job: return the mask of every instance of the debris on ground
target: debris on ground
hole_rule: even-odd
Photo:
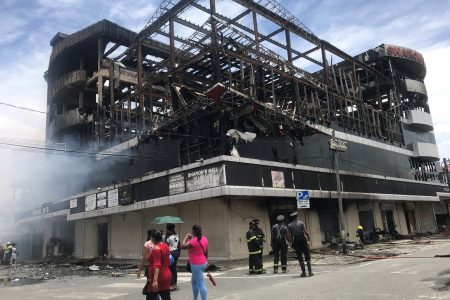
[[[0,265],[0,276],[4,276],[10,278],[26,278],[40,280],[47,280],[69,276],[80,276],[84,277],[89,276],[102,276],[121,277],[130,274],[136,274],[137,270],[136,264],[114,264],[102,265],[100,262],[95,264],[90,261],[83,263],[77,260],[70,263],[53,262],[39,263],[18,263],[14,266],[8,265]]]
[[[90,269],[88,270],[95,271],[99,271],[99,267],[96,265],[92,265],[88,267]]]

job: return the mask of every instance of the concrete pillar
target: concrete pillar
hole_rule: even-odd
[[[75,236],[74,253],[74,257],[79,259],[83,259],[84,257],[84,233],[85,229],[84,224],[85,226],[85,220],[76,220],[75,223]]]
[[[307,209],[309,210],[304,210],[305,214],[305,218],[304,220],[306,228],[310,235],[311,243],[311,248],[318,248],[322,247],[322,241],[323,239],[321,231],[319,215],[317,211],[318,210]],[[302,220],[301,216],[299,220]]]
[[[98,78],[97,88],[98,102],[98,106],[100,110],[102,109],[103,105],[103,78],[104,77],[100,76]]]
[[[227,208],[229,216],[228,219],[228,240],[229,258],[231,259],[248,258],[248,252],[246,240],[246,233],[248,230],[248,224],[252,219],[256,218],[260,219],[260,226],[263,230],[266,236],[266,241],[264,245],[264,253],[267,254],[270,250],[270,225],[268,213],[262,201],[253,201],[245,199],[227,199]]]
[[[100,71],[103,58],[103,40],[102,38],[98,38],[97,45],[98,49],[97,56],[97,61],[98,65],[97,69]]]
[[[47,221],[47,222],[42,223],[42,227],[43,245],[43,249],[42,253],[44,258],[46,254],[46,247],[47,243],[52,236],[52,222]]]
[[[98,224],[103,223],[102,221],[104,220],[94,219],[86,219],[84,225],[84,237],[83,254],[83,258],[85,259],[94,258],[98,256]],[[104,221],[105,223],[106,221],[106,217]],[[99,218],[102,219],[104,218]]]
[[[378,202],[374,204],[374,211],[373,209],[374,219],[375,227],[382,229],[383,229],[383,224],[381,212],[380,205],[380,203]]]
[[[111,216],[111,222],[110,226],[111,230],[110,239],[110,257],[124,259],[124,258],[131,259],[139,258],[142,252],[143,242],[141,238],[141,232],[140,228],[142,228],[140,212],[128,212],[130,213],[116,214]]]
[[[357,226],[361,225],[359,223],[359,219],[358,208],[356,202],[352,201],[347,207],[345,214],[348,232],[349,234],[349,238],[348,240],[352,242],[356,242],[357,241],[356,232]]]
[[[397,229],[397,231],[401,234],[407,235],[408,233],[406,221],[405,213],[403,205],[400,203],[396,203],[396,208],[394,212],[394,216],[395,222],[398,226]]]
[[[84,91],[82,90],[80,90],[78,94],[78,107],[81,109],[83,109],[84,105]]]
[[[80,55],[80,59],[79,64],[80,70],[85,70],[85,60],[83,54],[81,57]]]

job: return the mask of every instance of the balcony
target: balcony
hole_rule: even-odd
[[[68,73],[65,74],[53,81],[51,85],[51,89],[50,93],[51,97],[53,97],[57,94],[63,89],[69,86],[70,85],[79,85],[79,86],[85,83],[86,81],[86,71],[82,70],[77,70],[72,72]]]
[[[409,79],[403,79],[402,82],[403,86],[407,92],[411,93],[415,93],[427,96],[427,92],[425,84],[420,81]]]
[[[54,120],[50,123],[50,136],[52,136],[56,133],[64,129],[74,126],[88,123],[93,121],[93,115],[80,115],[78,111],[78,109],[73,109],[64,114],[56,116]]]
[[[439,159],[439,154],[438,149],[436,144],[419,142],[417,142],[412,144],[414,156],[420,158],[424,160],[431,161],[431,162],[440,160]]]
[[[411,110],[407,112],[406,118],[402,120],[405,124],[407,129],[412,131],[421,132],[426,132],[433,131],[434,128],[433,125],[432,119],[430,114],[424,111],[416,110]]]

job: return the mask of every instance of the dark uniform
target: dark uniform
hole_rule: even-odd
[[[292,238],[293,247],[294,247],[297,257],[299,261],[302,272],[301,276],[304,277],[306,276],[305,267],[304,261],[305,260],[307,264],[308,268],[309,276],[313,276],[311,268],[311,264],[310,259],[311,261],[310,250],[308,244],[308,239],[306,233],[305,226],[303,222],[297,219],[297,212],[290,215],[295,218],[293,220],[288,226],[288,229]],[[305,257],[303,261],[303,256]]]
[[[263,264],[263,251],[264,245],[265,235],[261,228],[259,226],[258,228],[259,220],[257,219],[255,219],[252,221],[255,225],[254,229],[256,233],[260,246],[261,251],[260,256],[262,266]]]
[[[274,273],[277,273],[278,271],[280,255],[281,253],[281,263],[282,271],[286,273],[287,267],[287,249],[288,249],[286,241],[287,235],[287,227],[283,224],[284,216],[281,215],[277,217],[278,224],[275,224],[272,228],[271,234],[272,238],[271,242],[274,256]]]
[[[246,235],[247,244],[249,253],[249,273],[252,274],[256,273],[258,274],[262,273],[262,264],[260,256],[261,252],[260,244],[258,240],[257,234],[254,228],[254,223],[250,221],[250,227]]]

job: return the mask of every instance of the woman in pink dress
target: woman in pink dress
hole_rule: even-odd
[[[208,253],[208,242],[207,238],[202,235],[202,231],[200,225],[194,225],[192,229],[192,234],[187,234],[182,244],[182,249],[189,249],[189,262],[191,266],[192,273],[191,282],[193,293],[193,299],[196,300],[198,299],[199,292],[202,300],[207,300],[207,290],[204,279],[203,273],[208,265],[207,261]]]

